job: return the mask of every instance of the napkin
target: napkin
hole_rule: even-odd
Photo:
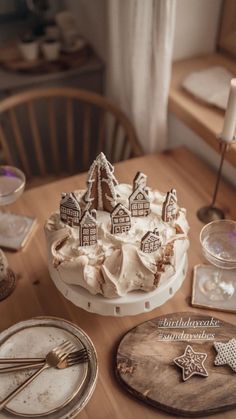
[[[221,109],[226,110],[230,86],[230,81],[235,76],[223,67],[218,66],[214,66],[200,71],[194,72],[188,75],[182,83],[182,87],[187,90],[191,94],[209,104],[214,105]]]

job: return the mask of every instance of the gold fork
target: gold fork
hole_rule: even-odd
[[[70,353],[69,354],[64,361],[57,366],[58,369],[60,369],[68,367],[74,364],[73,363],[73,362],[80,363],[87,362],[90,358],[90,353],[88,349],[84,348]],[[35,362],[21,363],[20,365],[16,365],[2,368],[0,368],[0,374],[2,373],[6,373],[19,371],[27,369],[34,369],[40,367],[44,364],[45,360],[45,358],[39,358],[40,362]]]
[[[0,402],[0,411],[5,407],[7,403],[11,400],[29,384],[40,374],[45,370],[51,367],[57,367],[60,363],[64,361],[70,352],[75,349],[75,348],[74,344],[67,340],[60,345],[49,352],[46,356],[45,361],[42,367],[33,374],[25,381],[18,387],[14,390]]]

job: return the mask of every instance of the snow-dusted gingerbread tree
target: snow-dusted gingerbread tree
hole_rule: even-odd
[[[88,173],[87,190],[84,196],[84,200],[86,204],[86,209],[92,210],[93,209],[106,211],[111,212],[117,203],[117,195],[115,189],[115,187],[118,183],[114,175],[114,169],[103,153],[100,153],[92,164]]]

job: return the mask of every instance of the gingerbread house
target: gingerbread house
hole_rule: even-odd
[[[60,208],[60,218],[63,223],[67,224],[72,227],[78,227],[81,215],[81,212],[80,205],[74,193],[72,192],[70,193],[62,193],[61,197]]]
[[[138,186],[132,193],[129,198],[129,209],[131,213],[131,216],[147,216],[150,212],[150,202],[147,189],[140,186]]]
[[[154,231],[149,231],[142,237],[141,242],[141,250],[145,253],[150,253],[154,252],[159,249],[160,246],[161,248],[161,240],[158,232],[156,228]]]
[[[135,176],[133,182],[133,192],[138,186],[142,186],[140,187],[145,188],[147,184],[147,175],[146,175],[143,173],[139,171],[138,171]]]
[[[163,204],[162,211],[162,220],[166,222],[168,222],[172,221],[176,219],[178,215],[178,210],[177,199],[176,190],[174,189],[170,189],[172,190],[167,193],[165,200]]]
[[[125,206],[120,203],[115,206],[115,207],[111,213],[111,233],[113,234],[117,234],[129,231],[131,227],[131,216],[130,212]]]
[[[97,243],[97,226],[96,215],[96,211],[94,210],[90,212],[87,209],[83,214],[83,215],[80,221],[80,245],[83,246],[88,246],[93,245]]]

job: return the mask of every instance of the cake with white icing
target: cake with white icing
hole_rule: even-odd
[[[87,189],[62,194],[60,205],[60,211],[51,214],[45,225],[45,230],[48,247],[50,272],[57,270],[61,281],[78,286],[78,294],[82,286],[92,294],[100,294],[108,298],[121,297],[135,290],[150,292],[175,275],[178,265],[186,253],[189,243],[187,235],[189,227],[185,217],[186,211],[178,206],[176,191],[173,189],[166,194],[155,190],[151,190],[147,185],[147,176],[141,172],[137,173],[132,184],[119,184],[114,175],[114,169],[102,152],[93,163],[88,174]]]

